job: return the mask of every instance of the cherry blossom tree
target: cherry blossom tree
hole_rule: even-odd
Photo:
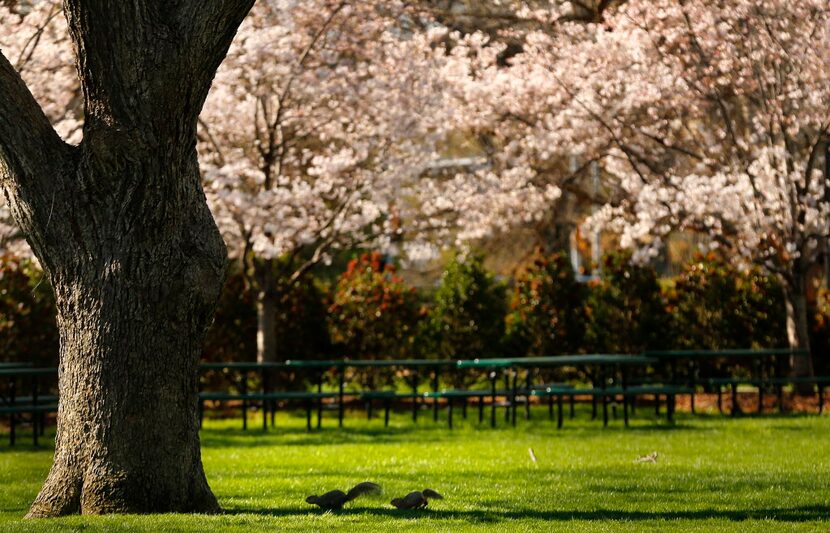
[[[387,247],[400,229],[400,216],[395,208],[401,191],[434,155],[434,145],[443,137],[440,119],[421,112],[442,99],[434,69],[442,54],[433,46],[437,36],[414,22],[423,15],[400,2],[317,0],[300,2],[260,1],[244,24],[219,73],[200,122],[200,150],[209,201],[232,255],[244,263],[246,275],[257,293],[258,319],[258,360],[276,360],[278,339],[273,337],[276,311],[291,285],[301,279],[302,274],[337,250],[368,243]]]
[[[597,21],[575,23],[567,19],[567,5],[558,12],[536,13],[549,27],[525,34],[522,51],[503,66],[496,59],[505,46],[480,35],[466,39],[467,48],[456,52],[460,74],[455,78],[461,111],[473,130],[486,133],[501,168],[533,176],[531,185],[567,187],[585,164],[598,163],[614,200],[592,217],[591,225],[620,232],[623,246],[636,248],[640,259],[654,255],[672,231],[691,230],[708,236],[709,247],[722,247],[738,262],[760,264],[780,277],[786,292],[788,329],[791,347],[808,347],[805,292],[807,268],[824,254],[828,236],[828,180],[822,169],[830,121],[830,16],[825,2],[817,0],[799,2],[734,0],[719,2],[666,0],[652,1],[632,0],[605,11]],[[808,360],[795,358],[796,373],[811,373]],[[580,162],[574,174],[565,162],[574,157]]]

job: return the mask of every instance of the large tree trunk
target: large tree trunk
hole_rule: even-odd
[[[79,147],[63,144],[9,62],[0,53],[0,181],[11,211],[52,282],[55,291],[61,337],[58,426],[53,467],[29,514],[31,518],[80,513],[191,511],[213,512],[219,509],[202,470],[197,422],[197,367],[201,344],[218,298],[227,254],[202,192],[195,149],[197,118],[214,74],[252,0],[64,0],[64,6],[75,47],[85,103],[84,139]]]
[[[224,246],[208,211],[184,204],[175,210],[198,215],[183,225],[164,228],[149,224],[129,235],[101,228],[100,249],[107,251],[83,258],[81,251],[69,265],[59,264],[51,269],[58,310],[58,323],[61,335],[60,372],[60,401],[54,466],[28,516],[49,516],[80,512],[87,513],[179,511],[215,512],[219,505],[208,487],[201,463],[197,413],[197,368],[203,338],[223,281]]]

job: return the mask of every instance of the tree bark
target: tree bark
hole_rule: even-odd
[[[201,345],[221,289],[227,252],[204,199],[195,151],[197,118],[214,74],[253,0],[183,0],[173,3],[160,0],[65,0],[64,7],[75,47],[85,106],[84,140],[78,147],[63,144],[9,62],[0,53],[0,180],[11,211],[45,270],[55,291],[61,340],[59,378],[60,398],[54,464],[28,517],[125,512],[215,512],[220,508],[207,483],[201,462],[197,418],[197,368]]]
[[[793,281],[789,283],[784,282],[786,315],[786,328],[790,349],[805,349],[809,352],[807,356],[791,356],[791,363],[792,372],[795,377],[809,377],[814,375],[810,345],[806,290],[807,284],[805,275],[797,271],[793,276]],[[796,386],[795,390],[800,393],[813,393],[813,387],[809,385],[804,386]]]
[[[257,361],[261,363],[264,362],[277,362],[277,357],[276,318],[278,307],[278,300],[272,288],[261,288],[257,294]]]

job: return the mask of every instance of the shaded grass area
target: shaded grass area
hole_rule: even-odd
[[[349,417],[343,430],[332,428],[337,423],[328,419],[322,432],[305,433],[304,418],[281,414],[274,429],[264,434],[253,418],[248,432],[239,429],[239,421],[210,421],[202,432],[204,460],[208,478],[226,513],[218,516],[176,515],[73,517],[47,521],[21,521],[51,464],[51,449],[34,450],[26,442],[11,449],[0,445],[0,531],[125,530],[140,531],[331,531],[335,530],[420,531],[611,531],[676,530],[814,531],[830,529],[830,416],[725,417],[680,415],[673,428],[639,413],[628,430],[618,423],[606,429],[583,413],[559,432],[539,411],[532,421],[519,420],[519,427],[491,429],[460,420],[453,431],[424,419],[415,427],[405,413],[393,417],[389,430],[381,422]],[[384,496],[356,500],[339,514],[321,513],[303,502],[307,495],[350,486],[366,479],[383,485]],[[431,503],[427,511],[400,512],[387,504],[391,498],[428,487],[440,491],[447,499]],[[634,458],[657,450],[658,463],[634,464]],[[528,448],[533,448],[539,462],[531,462]]]

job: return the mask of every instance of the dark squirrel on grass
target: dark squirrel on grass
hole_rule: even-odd
[[[311,495],[306,498],[306,502],[310,504],[319,506],[321,509],[334,511],[341,510],[345,503],[349,502],[362,495],[373,493],[380,493],[382,489],[379,485],[371,482],[362,482],[350,489],[348,493],[338,490],[334,490],[321,495]]]
[[[391,501],[391,504],[398,509],[422,509],[426,508],[430,499],[443,499],[442,495],[431,489],[425,489],[422,491],[415,491],[408,494],[402,498],[396,498]]]

